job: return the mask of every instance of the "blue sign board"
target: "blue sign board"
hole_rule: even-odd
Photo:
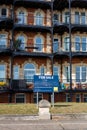
[[[59,85],[59,81],[58,76],[44,75],[46,76],[40,75],[35,75],[34,78],[34,92],[46,92],[44,93],[49,92],[50,93],[54,92],[58,92],[60,84]]]

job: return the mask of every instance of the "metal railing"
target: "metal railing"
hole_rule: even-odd
[[[4,78],[0,78],[0,90],[8,90],[10,87],[10,79]]]
[[[41,16],[38,17],[34,16],[34,13],[30,13],[27,15],[16,15],[15,18],[15,24],[22,25],[36,26],[41,26],[50,27],[51,25],[51,18],[47,17],[48,18],[44,17],[39,17]]]
[[[32,52],[43,53],[52,53],[52,45],[50,44],[39,44],[35,43],[33,44],[29,43],[25,44],[27,43],[22,43],[19,45],[17,45],[17,48],[15,44],[17,43],[14,43],[13,46],[14,50],[19,51],[24,51],[34,53]]]
[[[44,43],[46,44],[35,43],[31,43],[27,42],[29,43],[24,43],[22,42],[21,44],[16,46],[15,44],[17,43],[15,43],[13,44],[13,48],[18,51],[20,50],[21,51],[25,51],[29,52],[33,53],[31,52],[44,53],[52,53],[52,49],[53,47],[53,53],[68,52],[70,51],[69,48],[70,42],[62,42],[64,43],[59,42],[55,43],[54,41],[53,46],[52,45],[52,43],[48,44]],[[72,46],[71,44],[71,51],[73,52],[87,52],[87,43],[85,42],[71,42]],[[1,46],[0,44],[1,48],[6,48],[7,46],[1,44]],[[62,47],[61,45],[62,43]]]
[[[11,40],[10,40],[7,38],[0,38],[0,50],[4,50],[12,48],[11,47]]]
[[[29,1],[33,1],[31,2],[36,1],[40,2],[39,1],[47,2],[51,2],[53,0],[26,0]],[[25,0],[13,0],[16,1],[27,1]]]
[[[13,79],[12,82],[12,88],[15,89],[27,89],[30,87],[28,86],[32,84],[33,86],[34,84],[34,79]],[[87,90],[87,80],[83,80],[85,81],[83,83],[82,80],[72,79],[72,90]],[[61,91],[66,90],[70,90],[71,89],[70,84],[70,79],[61,79],[60,82]]]
[[[86,14],[82,15],[78,14],[80,15],[72,14],[71,15],[71,24],[83,25],[87,25],[87,15]],[[67,24],[69,24],[69,15],[67,15],[61,14],[63,15],[59,14],[58,14],[57,18],[53,18],[53,25]],[[80,12],[79,11],[79,13],[80,13]]]
[[[53,53],[62,52],[69,52],[70,50],[69,51],[70,46],[69,48],[70,45],[70,42],[65,42],[61,43],[59,42],[57,43],[53,43]],[[74,52],[87,52],[87,42],[71,42],[71,51]],[[61,45],[62,43],[62,47]],[[81,39],[80,38],[80,40],[81,40]]]
[[[72,90],[87,90],[87,79],[72,79]],[[62,90],[70,90],[71,89],[70,84],[70,79],[62,79],[62,81],[60,83]]]

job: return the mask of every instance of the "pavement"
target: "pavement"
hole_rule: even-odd
[[[0,130],[87,130],[87,121],[82,120],[84,121],[77,120],[69,121],[70,120],[66,121],[65,120],[63,121],[46,120],[23,120],[25,121],[21,120],[13,120],[15,121],[11,120],[1,120],[0,123]]]
[[[38,115],[3,115],[1,116],[0,114],[0,130],[87,130],[87,119],[83,117],[86,116],[87,116],[86,114],[83,114],[78,116],[78,113],[75,117],[75,115],[73,116],[72,114],[72,117],[70,113],[70,115],[67,115],[68,118],[67,119],[65,114],[64,116],[63,113],[61,116],[59,113],[60,119],[59,117],[57,118],[52,119],[48,120],[47,119],[43,120],[40,120],[38,117]],[[56,117],[59,115],[55,115]],[[62,118],[62,116],[64,117],[66,117],[64,118]],[[79,118],[76,118],[77,117]]]

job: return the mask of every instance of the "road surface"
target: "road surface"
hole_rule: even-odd
[[[70,121],[72,120],[68,121],[60,121],[56,120],[58,121],[48,120],[28,120],[30,121],[26,120],[24,121],[22,120],[0,120],[0,130],[87,130],[87,121],[83,120],[85,121],[76,120]]]

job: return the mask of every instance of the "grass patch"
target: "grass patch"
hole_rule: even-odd
[[[51,107],[50,112],[54,114],[63,113],[63,114],[74,113],[87,113],[87,103],[57,103],[53,106],[55,107]]]
[[[29,114],[37,114],[38,112],[38,110],[35,104],[0,104],[0,114],[12,114],[10,115],[15,114],[15,115],[18,114],[24,114],[22,115]]]
[[[0,104],[0,115],[6,114],[6,115],[10,114],[8,115],[22,115],[20,114],[25,115],[33,115],[31,114],[35,115],[33,114],[38,114],[38,110],[36,104],[31,104],[27,103],[29,104]],[[50,110],[51,114],[60,114],[58,113],[63,114],[67,114],[72,113],[70,114],[75,113],[87,113],[87,103],[55,103],[54,107],[51,107]]]

